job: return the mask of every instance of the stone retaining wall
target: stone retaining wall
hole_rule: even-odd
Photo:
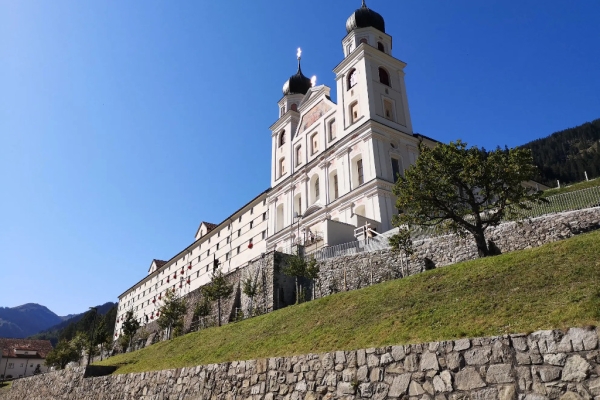
[[[322,297],[338,291],[352,290],[384,281],[418,273],[424,270],[448,265],[478,258],[476,245],[471,238],[461,238],[455,235],[449,235],[416,241],[413,244],[415,252],[407,263],[400,255],[389,250],[332,258],[321,263],[320,279],[316,284],[316,297]],[[600,228],[600,207],[547,215],[533,219],[516,222],[509,222],[487,230],[486,236],[496,247],[502,253],[536,247]]]
[[[594,329],[571,328],[566,334],[560,331],[540,331],[527,335],[523,334],[365,349],[235,362],[142,373],[83,378],[85,367],[16,380],[9,391],[0,395],[1,400],[24,400],[75,399],[79,400],[116,399],[190,399],[323,400],[337,399],[480,400],[600,400],[600,358],[598,330]]]

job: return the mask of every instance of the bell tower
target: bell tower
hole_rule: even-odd
[[[297,52],[297,57],[298,65],[296,74],[292,75],[283,85],[283,97],[278,101],[279,115],[279,119],[270,128],[272,132],[272,173],[271,186],[273,187],[292,173],[292,144],[293,135],[296,131],[299,122],[300,116],[298,109],[304,96],[312,86],[311,79],[303,75],[301,68],[301,58],[302,52],[300,47]]]
[[[362,6],[349,17],[346,24],[347,35],[342,42],[345,59],[335,68],[339,108],[337,120],[341,122],[340,127],[347,134],[367,120],[373,120],[408,134],[413,134],[404,79],[404,62],[392,56],[392,37],[385,33],[385,22],[383,16],[368,8],[364,0]]]

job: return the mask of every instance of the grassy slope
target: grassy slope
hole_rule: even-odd
[[[139,351],[110,358],[99,364],[120,366],[118,373],[155,370],[235,360],[397,344],[530,331],[546,328],[562,328],[570,326],[597,325],[600,320],[600,231],[533,249],[449,266],[404,279],[384,283],[360,290],[336,294],[319,300],[283,309],[270,314],[218,328],[208,329],[154,345]]]
[[[596,178],[588,181],[584,181],[567,186],[559,188],[549,189],[544,192],[544,197],[552,196],[553,195],[571,192],[578,190],[585,189],[592,187],[600,186],[600,178]]]

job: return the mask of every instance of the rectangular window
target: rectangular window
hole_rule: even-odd
[[[226,239],[226,243],[229,244],[230,240],[230,237],[227,237]]]
[[[199,276],[199,270],[197,273],[197,279]]]
[[[207,258],[210,254],[210,249],[208,249],[207,252]]]
[[[13,369],[14,367],[14,363],[9,363],[8,365],[8,369]]]
[[[219,247],[220,243],[217,243],[216,248],[216,250],[219,250]]]
[[[239,229],[238,232],[238,237],[242,236],[241,235],[241,229]]]
[[[335,139],[336,139],[336,127],[335,120],[332,120],[329,124],[329,140],[331,141]]]
[[[313,155],[318,152],[318,136],[316,133],[311,137],[312,149],[312,153]]]
[[[238,246],[237,249],[237,254],[240,254],[240,246]]]
[[[267,214],[265,211],[263,214],[263,221],[265,221],[267,216]]]
[[[399,160],[395,158],[393,158],[391,159],[392,167],[393,181],[396,182],[400,174],[400,167]]]
[[[297,211],[299,215],[302,214],[302,200],[301,196],[298,196],[297,205]],[[318,193],[317,196],[318,198]]]
[[[296,149],[296,166],[297,166],[301,165],[302,161],[302,157],[301,146],[298,146]]]
[[[336,199],[339,197],[338,182],[338,176],[336,173],[333,177],[334,193],[334,199]]]
[[[226,253],[225,258],[225,260],[228,260],[229,258],[229,253],[230,252]]]
[[[266,237],[266,231],[263,231],[262,234],[262,239],[265,239]]]
[[[249,225],[249,229],[252,229],[253,227],[253,221],[251,221]]]
[[[279,162],[279,176],[281,177],[286,174],[285,169],[285,158],[281,158]]]
[[[351,124],[355,123],[358,119],[359,117],[359,113],[358,102],[354,102],[350,107],[350,122]]]
[[[364,182],[363,168],[363,164],[362,159],[361,159],[357,161],[358,183],[360,185],[362,185]]]
[[[393,106],[392,102],[388,100],[384,100],[383,103],[384,113],[384,117],[389,120],[394,120],[393,115]]]
[[[239,216],[238,221],[239,222],[241,223],[242,219],[242,216]]]

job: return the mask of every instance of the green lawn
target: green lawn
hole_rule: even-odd
[[[556,188],[550,189],[544,191],[543,197],[546,197],[558,194],[566,193],[588,188],[600,186],[600,178],[596,178],[588,181],[579,182],[568,186],[564,186],[560,188]]]
[[[0,382],[0,394],[1,394],[8,391],[12,385],[12,381],[5,381],[4,383]]]
[[[534,331],[540,329],[559,328],[599,324],[600,317],[600,230],[570,239],[536,248],[449,266],[404,279],[392,281],[359,290],[337,294],[315,301],[287,308],[262,316],[217,328],[208,329],[154,345],[136,352],[115,356],[98,364],[120,366],[116,373],[125,373],[164,369],[228,361],[387,345]]]

